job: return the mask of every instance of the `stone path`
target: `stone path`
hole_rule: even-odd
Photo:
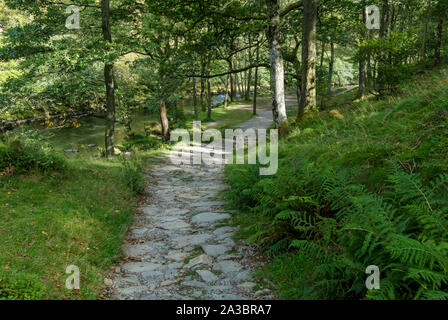
[[[151,171],[149,180],[147,205],[142,207],[128,235],[124,249],[126,257],[122,264],[116,267],[114,272],[107,281],[112,287],[111,299],[167,299],[171,300],[194,299],[227,300],[273,299],[269,289],[254,291],[256,286],[250,268],[254,261],[253,248],[241,242],[237,243],[232,239],[236,229],[230,225],[231,214],[224,209],[225,202],[221,195],[226,186],[223,181],[224,175],[222,165],[206,166],[172,165],[167,154],[160,156],[157,164],[149,166]],[[250,123],[256,127],[265,127],[271,125],[264,118],[258,123]]]

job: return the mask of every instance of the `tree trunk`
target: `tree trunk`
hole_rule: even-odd
[[[287,119],[284,90],[284,64],[281,50],[280,39],[280,23],[279,0],[266,0],[267,6],[267,12],[269,19],[269,23],[267,31],[267,36],[269,44],[269,52],[271,68],[270,72],[271,82],[270,80],[273,104],[273,117],[276,128],[279,128]]]
[[[248,101],[249,101],[250,97],[250,92],[252,77],[252,69],[249,69],[247,79],[247,84],[245,96],[245,100]],[[252,56],[252,52],[250,48],[249,47],[248,58],[249,62],[248,60],[249,65],[251,65],[253,61]],[[252,44],[252,39],[250,35],[249,36],[249,46],[253,45]]]
[[[211,83],[210,78],[207,78],[207,119],[211,119],[212,104],[211,87]]]
[[[160,119],[161,123],[162,131],[162,140],[164,141],[168,141],[169,139],[169,124],[167,115],[167,111],[165,101],[162,99],[160,99],[158,103]]]
[[[365,78],[366,80],[365,71],[365,61],[361,59],[359,62],[359,84],[358,93],[358,97],[361,98],[364,96],[365,90]]]
[[[246,101],[249,101],[250,97],[250,92],[252,77],[252,69],[249,69],[248,73],[247,84],[245,98]]]
[[[316,72],[316,31],[317,9],[317,0],[304,0],[304,6],[303,31],[302,40],[302,76],[301,83],[302,87],[301,102],[298,117],[300,117],[307,111],[312,111],[317,110]]]
[[[230,98],[231,102],[234,102],[236,100],[236,96],[235,87],[234,77],[232,73],[229,74],[230,84]],[[228,61],[227,59],[228,66],[228,70],[230,73],[233,69],[233,66],[231,58]]]
[[[114,67],[113,63],[105,61],[104,70],[104,75],[106,90],[106,116],[105,139],[105,153],[106,157],[113,156],[114,154],[114,140],[115,118],[115,90],[114,71]],[[112,39],[110,23],[110,4],[109,0],[102,0],[101,4],[102,18],[102,29],[103,39],[107,42],[111,43]]]
[[[204,113],[205,111],[204,97],[205,91],[205,78],[201,77],[201,89],[200,93],[201,109]],[[202,58],[201,65],[201,75],[203,76],[205,72],[205,63],[204,58]]]
[[[300,109],[301,103],[301,79],[302,73],[301,68],[298,61],[295,62],[294,66],[296,74],[296,91],[298,110],[298,114]]]
[[[427,4],[428,8],[427,7],[428,12],[425,16],[425,22],[424,33],[422,43],[422,47],[421,58],[422,62],[426,60],[426,46],[427,42],[428,26],[430,18],[429,10],[431,5],[431,0],[427,0]]]
[[[195,117],[196,122],[198,119],[198,113],[197,100],[196,83],[196,79],[197,78],[193,77],[193,102]]]
[[[322,41],[321,55],[320,60],[320,68],[324,67],[323,66],[325,51],[325,46],[326,46],[325,42]]]
[[[388,29],[389,13],[389,0],[383,0],[382,3],[381,22],[379,34],[380,38],[382,38],[386,37]]]
[[[358,98],[362,98],[364,96],[366,83],[366,76],[365,71],[366,65],[365,61],[361,56],[358,64],[359,72],[358,91],[358,95],[357,93]],[[365,38],[365,31],[362,31],[360,35],[359,44],[361,44],[362,39]],[[367,11],[363,10],[362,17],[362,22],[366,21],[367,15],[366,17],[366,12]]]
[[[444,21],[443,17],[440,17],[439,20],[437,28],[436,44],[435,48],[434,63],[435,65],[439,65],[441,61],[441,50],[443,34],[443,25]]]
[[[253,115],[256,115],[257,113],[257,98],[258,80],[258,66],[255,69],[254,89],[253,106]],[[259,62],[259,45],[257,45],[256,50],[256,60],[257,66]]]
[[[328,94],[331,94],[332,90],[333,71],[334,67],[335,53],[334,43],[332,39],[330,43],[331,53],[329,65],[329,69],[328,86]]]
[[[211,119],[212,103],[211,86],[211,82],[210,77],[207,77],[207,119]],[[210,76],[210,67],[211,59],[209,56],[207,63],[207,76]]]

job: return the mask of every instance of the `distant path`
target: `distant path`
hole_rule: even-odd
[[[245,130],[252,128],[263,129],[267,129],[272,125],[273,121],[272,105],[268,102],[261,100],[257,108],[257,115],[253,118],[247,121],[234,126],[234,128],[239,128]],[[248,109],[248,110],[252,111],[252,105],[243,105],[242,108]]]
[[[332,90],[333,92],[332,96],[335,97],[339,96],[348,92],[355,88],[360,87],[357,85],[351,85],[351,86],[335,88]],[[340,92],[338,92],[336,93],[337,90],[341,90],[339,89],[344,89]]]

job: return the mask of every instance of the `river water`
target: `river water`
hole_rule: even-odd
[[[87,116],[77,120],[80,126],[78,127],[44,128],[38,124],[31,126],[35,129],[41,130],[48,133],[49,141],[57,151],[70,150],[81,150],[83,146],[94,145],[104,147],[105,120],[94,116]],[[144,127],[146,122],[152,120],[159,121],[159,115],[156,113],[152,113],[147,110],[138,110],[132,116],[132,121],[131,126],[133,133],[145,135]],[[117,121],[115,131],[115,144],[121,144],[126,136],[125,126]],[[179,101],[178,106],[183,109],[185,113],[193,113],[193,103],[192,98],[187,98]],[[225,94],[217,94],[212,97],[212,103],[215,108],[224,102]]]

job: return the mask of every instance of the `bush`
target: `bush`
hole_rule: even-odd
[[[0,300],[39,300],[43,298],[44,292],[44,287],[40,281],[37,276],[21,272],[9,270],[0,269]]]
[[[0,172],[13,169],[13,171],[21,173],[36,170],[48,171],[64,169],[66,165],[66,162],[64,158],[56,153],[52,147],[38,131],[18,131],[5,134],[3,144],[0,144]]]
[[[147,136],[136,134],[137,135],[132,135],[129,139],[124,141],[123,145],[125,149],[129,151],[135,148],[138,150],[145,151],[157,149],[161,147],[162,143],[161,139],[153,135]]]

